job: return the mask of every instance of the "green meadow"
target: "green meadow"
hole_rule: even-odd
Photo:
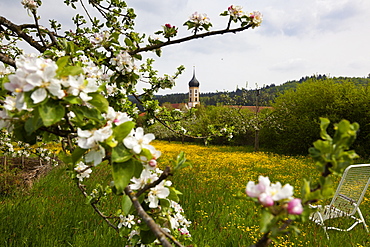
[[[195,246],[202,247],[227,247],[250,246],[260,237],[259,228],[259,207],[245,197],[236,196],[244,193],[245,186],[249,180],[257,181],[259,175],[268,176],[273,183],[279,181],[283,184],[290,183],[295,189],[295,195],[299,198],[299,192],[303,179],[317,176],[315,166],[309,157],[299,156],[287,156],[264,152],[254,152],[246,147],[216,146],[202,146],[191,144],[170,143],[157,141],[153,145],[163,152],[159,162],[162,167],[166,166],[181,151],[185,151],[187,158],[193,166],[185,168],[174,175],[171,179],[178,190],[182,191],[181,202],[187,217],[192,223],[190,230]],[[55,168],[44,177],[38,180],[29,191],[1,197],[0,206],[0,246],[124,246],[118,234],[101,219],[86,202],[80,192],[68,175],[65,166],[61,165]],[[276,246],[370,246],[370,236],[361,225],[348,232],[329,231],[330,240],[327,240],[323,230],[310,221],[300,226],[301,234],[297,236],[290,235],[279,239],[271,245]],[[111,179],[109,175],[110,167],[99,166],[94,171],[94,176],[85,183],[93,183],[101,178],[108,184]],[[370,223],[370,196],[369,191],[360,207],[364,216]],[[332,224],[344,225],[350,223],[349,219],[342,219]]]

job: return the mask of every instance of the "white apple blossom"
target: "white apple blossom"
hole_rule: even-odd
[[[140,232],[137,230],[132,230],[128,236],[129,241],[131,239],[136,235],[140,235]]]
[[[60,99],[64,97],[65,95],[64,89],[63,91],[62,89],[62,85],[60,80],[54,79],[52,79],[48,82],[46,82],[41,85],[41,87],[36,90],[32,93],[31,98],[35,104],[36,104],[43,101],[45,99],[46,99],[48,92],[54,96],[58,97]]]
[[[126,71],[130,72],[134,70],[134,61],[127,51],[121,51],[116,57],[111,59],[110,62],[113,64],[111,65],[115,65],[117,70],[120,71]]]
[[[0,77],[2,77],[2,76],[10,74],[15,72],[14,68],[13,67],[5,66],[3,62],[0,62]]]
[[[280,182],[276,182],[278,183],[273,184],[272,183],[270,187],[267,187],[266,193],[271,196],[274,201],[279,201],[284,199],[288,199],[292,197],[294,192],[293,193],[293,188],[291,185],[287,184],[286,183],[283,187]]]
[[[108,31],[104,31],[99,33],[94,33],[90,38],[90,42],[94,45],[100,45],[104,42],[109,41],[109,37],[110,35]]]
[[[249,14],[248,16],[253,19],[252,20],[252,21],[255,25],[254,24],[253,28],[256,27],[260,26],[263,20],[263,18],[262,14],[258,11],[254,11],[250,13]]]
[[[6,110],[12,111],[16,109],[16,98],[15,98],[11,96],[7,96],[4,101],[4,105],[3,105]]]
[[[244,15],[244,12],[242,10],[243,7],[239,6],[230,5],[232,6],[228,7],[228,11],[229,11],[231,17],[235,19]]]
[[[268,177],[259,176],[258,181],[259,179],[259,183],[256,186],[254,181],[250,181],[247,183],[246,190],[247,195],[251,197],[257,197],[261,194],[265,192],[268,186],[270,186],[270,181]]]
[[[80,180],[78,181],[83,181],[84,178],[87,178],[91,175],[89,174],[93,171],[89,168],[90,167],[86,165],[81,161],[76,165],[77,166],[73,169],[78,173],[76,177]]]
[[[101,163],[103,159],[105,156],[105,150],[102,146],[98,145],[95,145],[85,156],[85,161],[89,163],[89,162],[93,162],[94,167],[95,166]]]
[[[107,119],[107,120],[112,122],[113,123],[117,126],[123,123],[128,121],[132,121],[132,118],[127,115],[127,113],[117,112],[111,107],[109,107],[107,113],[102,115]]]
[[[170,193],[170,190],[164,185],[164,181],[162,181],[162,182],[153,188],[151,188],[148,194],[148,198],[147,200],[149,203],[149,207],[152,208],[156,208],[158,207],[159,199],[164,199],[168,197]]]
[[[36,2],[33,0],[22,0],[21,4],[25,6],[23,7],[26,8],[30,10],[36,10],[38,6]]]
[[[4,84],[4,88],[9,91],[16,93],[19,93],[31,91],[35,86],[31,84],[26,81],[26,77],[28,74],[27,72],[20,68],[21,69],[17,69],[17,71],[15,73],[8,76],[9,82]]]
[[[80,75],[81,76],[69,76],[68,80],[67,80],[63,82],[65,87],[69,87],[68,92],[68,93],[73,95],[75,96],[79,96],[82,100],[86,102],[92,99],[92,97],[88,96],[88,93],[96,92],[98,90],[98,86],[95,79],[91,78],[89,78],[85,79],[84,76]]]
[[[301,203],[301,199],[295,198],[290,201],[289,202],[287,206],[287,210],[289,214],[299,215],[302,214],[303,210],[303,207]]]
[[[186,236],[191,237],[190,233],[186,227],[182,227],[184,228],[180,228],[178,229],[182,235],[188,235]]]
[[[288,184],[282,186],[280,182],[274,183],[276,184],[271,184],[268,177],[259,176],[259,183],[255,185],[254,181],[250,181],[247,183],[246,190],[247,195],[251,197],[258,198],[259,202],[263,205],[267,207],[273,205],[275,201],[278,201],[286,199],[291,199],[293,195],[293,187]]]
[[[143,148],[148,149],[152,154],[156,152],[155,148],[153,146],[149,145],[150,142],[155,139],[155,138],[154,134],[149,133],[144,135],[144,131],[143,128],[139,127],[136,130],[132,130],[130,134],[123,140],[124,145],[129,149],[132,149],[134,153],[139,154],[140,154]]]
[[[122,228],[122,226],[130,228],[137,223],[134,220],[134,215],[129,215],[125,216],[121,215],[118,217],[120,217],[120,221],[118,225],[118,228]]]
[[[170,202],[171,209],[172,207],[176,213],[183,213],[184,211],[180,204],[172,200]]]
[[[12,126],[10,121],[8,120],[9,118],[7,111],[3,110],[1,110],[0,113],[0,129],[4,128],[5,126],[8,130]]]
[[[60,98],[64,97],[65,94],[61,87],[61,83],[55,79],[56,71],[58,68],[57,64],[53,61],[49,59],[39,58],[33,54],[29,54],[31,55],[21,56],[16,59],[17,70],[15,74],[9,76],[10,83],[4,83],[4,88],[14,93],[19,94],[23,92],[27,92],[37,88],[32,94],[31,97],[34,103],[38,103],[44,100],[47,96],[48,92],[54,96]]]
[[[149,184],[159,179],[157,175],[152,173],[149,169],[143,169],[142,174],[141,172],[140,178],[135,178],[135,177],[130,180],[133,184],[130,184],[130,188],[133,190],[138,190],[144,188],[145,184]]]
[[[87,130],[83,130],[79,128],[77,130],[77,145],[82,148],[85,149],[90,149],[90,151],[86,154],[85,158],[86,162],[93,162],[95,166],[102,162],[102,161],[105,156],[105,150],[102,146],[101,148],[100,142],[104,142],[107,139],[113,134],[112,125],[108,123],[107,125],[100,129]]]
[[[189,18],[189,20],[201,26],[202,25],[211,23],[210,22],[210,20],[208,16],[207,18],[207,14],[201,14],[197,12],[193,13]]]

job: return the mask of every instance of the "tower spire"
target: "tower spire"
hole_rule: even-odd
[[[188,106],[190,107],[194,107],[198,104],[200,103],[199,98],[200,98],[199,87],[200,83],[199,82],[196,78],[195,73],[195,66],[193,66],[193,76],[191,80],[189,82],[189,99]]]

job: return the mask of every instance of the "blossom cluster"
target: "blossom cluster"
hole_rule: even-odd
[[[21,4],[25,6],[23,7],[32,11],[36,10],[38,6],[37,2],[33,0],[22,0],[21,3]]]
[[[2,76],[10,74],[15,72],[14,68],[9,66],[5,66],[3,62],[0,62],[0,77],[2,77]]]
[[[245,15],[244,11],[243,11],[241,6],[236,6],[232,5],[228,7],[228,11],[231,17],[235,19],[239,18],[237,17],[243,17],[241,16]]]
[[[203,14],[197,12],[193,13],[189,18],[189,21],[194,22],[195,24],[200,26],[210,24],[210,18],[206,15],[208,14],[203,13]]]
[[[92,171],[90,167],[85,164],[84,162],[80,161],[76,166],[74,169],[77,173],[76,177],[78,178],[80,182],[82,182],[84,178],[89,178]]]
[[[4,88],[13,93],[16,97],[7,96],[4,107],[9,110],[30,110],[25,101],[24,93],[31,92],[31,98],[34,104],[42,102],[49,97],[54,97],[61,99],[68,95],[78,96],[85,102],[86,102],[92,99],[87,94],[98,90],[98,86],[96,80],[93,78],[89,78],[85,79],[83,75],[75,76],[70,76],[59,79],[56,77],[58,66],[53,60],[38,57],[34,54],[31,54],[18,57],[16,60],[17,69],[15,73],[8,76],[10,82],[4,84]]]
[[[135,68],[134,60],[133,59],[127,51],[121,51],[118,55],[110,60],[111,64],[115,66],[116,66],[116,70],[119,71],[128,72],[128,73],[132,72]]]
[[[19,157],[29,157],[33,155],[38,157],[41,165],[48,164],[52,164],[50,165],[56,166],[60,163],[55,159],[53,153],[49,150],[45,148],[41,147],[39,147],[35,148],[35,147],[23,142],[19,141],[15,143],[10,138],[8,133],[2,133],[0,136],[0,149],[1,153],[5,156],[9,156],[14,158]]]
[[[116,112],[112,107],[109,107],[107,113],[102,115],[107,119],[106,125],[101,128],[97,129],[93,129],[83,130],[80,128],[77,129],[77,145],[81,148],[85,149],[89,149],[89,151],[85,156],[86,163],[93,162],[94,166],[100,164],[105,156],[105,150],[101,143],[112,137],[113,131],[113,126],[118,126],[133,119],[125,113],[120,112]]]
[[[225,11],[220,15],[223,16],[230,16],[230,21],[232,21],[236,22],[241,21],[242,25],[243,26],[247,24],[251,25],[252,29],[261,25],[263,19],[262,15],[259,11],[245,12],[243,11],[241,6],[238,6],[232,5],[228,7],[227,11]]]
[[[108,31],[102,31],[104,32],[95,33],[90,37],[90,41],[93,45],[98,46],[100,46],[104,44],[104,42],[106,42],[110,40],[110,35]]]
[[[171,181],[164,180],[154,187],[150,189],[144,201],[147,203],[149,208],[158,210],[161,217],[165,218],[169,218],[170,227],[174,230],[179,232],[181,236],[182,235],[186,237],[191,237],[188,228],[191,223],[184,215],[184,211],[180,204],[168,198],[170,195],[170,188],[172,184]],[[137,191],[144,188],[148,184],[152,183],[158,180],[162,172],[160,169],[153,167],[145,167],[142,172],[139,178],[132,177],[130,187],[131,189]],[[123,226],[130,228],[136,223],[133,220],[133,216],[128,215],[127,217],[120,216],[119,228]],[[160,200],[167,200],[170,206],[165,209],[161,204]],[[137,228],[135,231],[138,232]],[[167,229],[163,229],[165,230],[170,231]]]
[[[259,183],[256,185],[254,181],[250,181],[247,183],[246,190],[247,195],[253,198],[258,198],[259,203],[266,207],[270,207],[274,205],[278,202],[283,204],[286,208],[287,212],[290,214],[300,215],[303,211],[303,206],[302,208],[301,200],[297,198],[293,198],[293,187],[286,183],[283,187],[280,182],[272,184],[271,183],[268,177],[259,176]]]
[[[249,12],[248,16],[252,21],[254,25],[253,28],[256,27],[260,26],[263,20],[263,18],[262,14],[258,11],[254,11],[250,13]]]

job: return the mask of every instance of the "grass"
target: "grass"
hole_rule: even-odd
[[[280,181],[282,184],[289,183],[295,187],[296,194],[298,194],[302,179],[316,175],[314,164],[306,157],[294,157],[262,152],[252,153],[248,148],[223,146],[209,147],[187,144],[155,142],[155,146],[162,151],[162,156],[159,161],[164,166],[182,150],[186,152],[187,157],[192,163],[192,167],[185,168],[171,178],[176,188],[183,192],[181,199],[181,204],[184,208],[188,219],[192,221],[191,234],[198,247],[229,247],[248,246],[256,242],[259,235],[258,223],[259,219],[258,208],[250,201],[246,199],[237,199],[236,195],[244,190],[246,183],[250,180],[256,181],[259,175],[269,176],[272,182]],[[0,204],[0,246],[122,246],[122,243],[114,230],[109,228],[93,211],[90,207],[84,204],[84,199],[70,178],[66,175],[65,168],[59,167],[38,182],[28,194],[9,198],[3,198]],[[360,226],[355,227],[351,232],[342,232],[330,231],[330,242],[326,239],[323,229],[309,222],[301,227],[302,232],[298,237],[292,236],[276,241],[273,246],[370,246],[369,234]],[[109,168],[99,167],[94,172],[96,177],[104,178],[107,185],[110,180],[109,175]],[[361,207],[365,219],[370,217],[370,198],[368,193]]]

